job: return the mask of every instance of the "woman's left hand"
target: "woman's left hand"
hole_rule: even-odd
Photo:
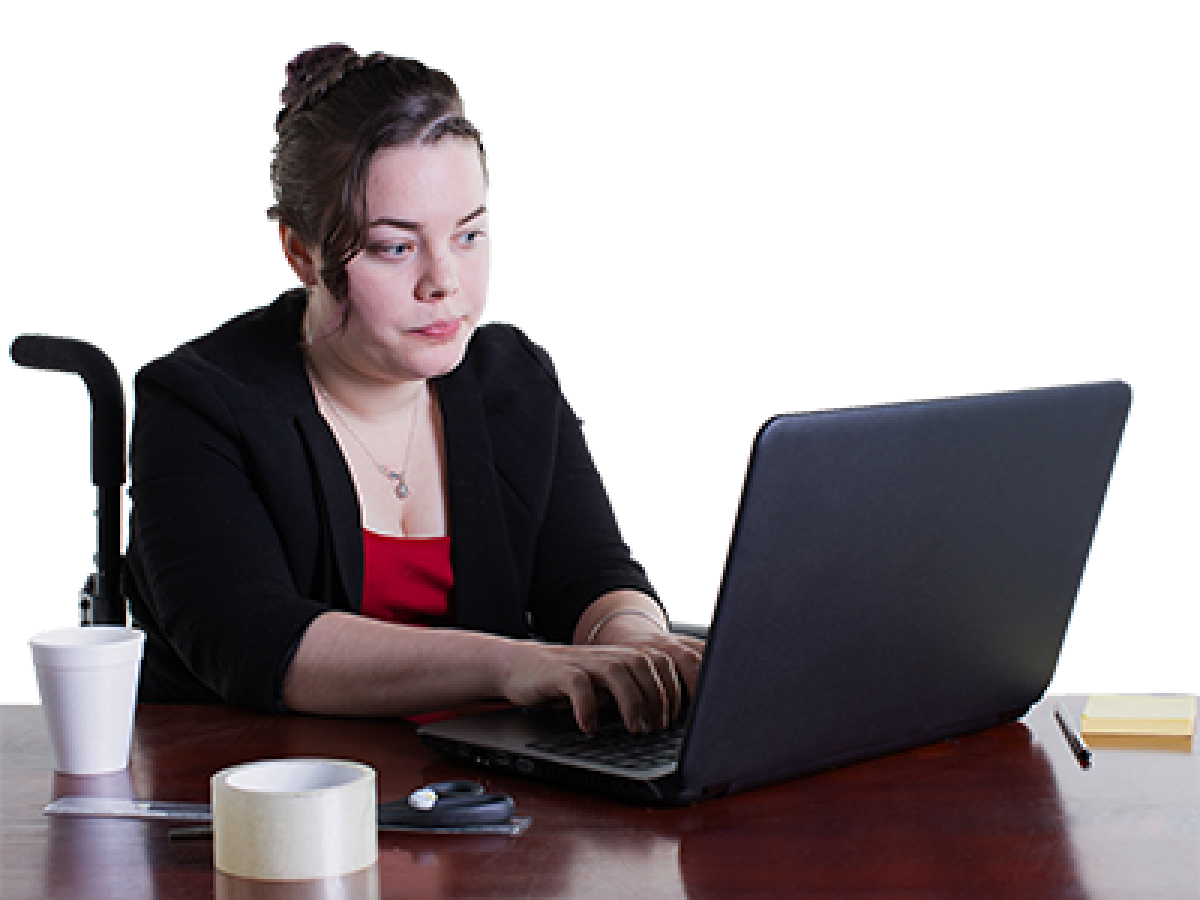
[[[647,622],[647,628],[617,628],[615,621],[610,628],[606,628],[594,643],[598,645],[623,646],[638,649],[652,649],[665,654],[670,658],[677,681],[686,687],[688,694],[694,693],[705,648],[705,642],[693,637],[665,632],[654,628]],[[680,713],[680,708],[672,711],[672,718]]]

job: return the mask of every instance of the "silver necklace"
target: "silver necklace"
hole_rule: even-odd
[[[340,412],[339,407],[324,387],[314,370],[310,370],[313,383],[319,393],[334,416],[359,445],[379,472],[392,483],[397,500],[403,501],[410,495],[411,491],[407,483],[404,469],[394,470],[380,463],[366,444]],[[404,457],[404,465],[406,468],[410,456],[417,416],[417,411],[414,405],[410,426],[410,431]]]

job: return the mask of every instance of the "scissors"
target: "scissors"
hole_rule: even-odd
[[[515,804],[511,797],[500,793],[488,793],[480,783],[469,781],[447,781],[430,784],[411,793],[407,798],[377,804],[377,817],[379,830],[456,833],[520,835],[530,826],[531,818],[514,816]],[[156,804],[168,812],[147,809],[152,804],[142,803],[140,813],[134,801],[118,801],[130,808],[123,815],[146,818],[188,818],[211,821],[211,811],[207,804]],[[197,827],[176,828],[168,832],[171,840],[212,838],[211,825]],[[64,800],[57,801],[58,809],[52,810],[59,814],[86,814],[76,807],[88,803],[101,803],[87,798],[65,798],[66,803],[77,799],[77,805],[65,808]]]
[[[413,791],[407,798],[378,804],[378,822],[381,829],[416,829],[493,830],[497,827],[509,826],[513,823],[514,801],[507,794],[487,792],[483,785],[472,781],[446,781],[431,784]]]

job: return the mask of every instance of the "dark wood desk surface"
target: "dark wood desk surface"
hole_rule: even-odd
[[[1078,767],[1043,702],[1025,721],[758,791],[680,809],[648,810],[510,777],[483,774],[491,787],[512,793],[533,826],[520,838],[380,834],[380,864],[356,885],[380,897],[768,897],[818,894],[973,897],[1200,897],[1200,757],[1187,742],[1182,749],[1098,748],[1091,769]],[[41,808],[56,796],[79,793],[206,802],[209,776],[220,768],[254,759],[311,756],[357,759],[376,767],[381,801],[401,797],[423,782],[481,773],[438,758],[419,744],[411,727],[398,722],[267,716],[216,707],[142,707],[138,713],[131,768],[121,775],[79,779],[53,774],[39,707],[34,706],[0,706],[0,832],[3,850],[0,893],[4,898],[347,896],[346,883],[309,893],[232,885],[213,872],[210,841],[169,841],[165,822],[48,819]],[[1065,699],[1076,714],[1082,700]]]

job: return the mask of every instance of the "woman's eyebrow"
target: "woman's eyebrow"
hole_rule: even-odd
[[[482,205],[458,222],[456,226],[461,227],[476,218],[486,213],[487,210],[485,205]]]
[[[390,226],[399,229],[419,232],[421,228],[417,222],[386,217],[382,217],[371,222],[368,227],[374,227],[382,225]],[[475,210],[457,222],[455,227],[461,227],[487,212],[486,206],[482,205]]]

